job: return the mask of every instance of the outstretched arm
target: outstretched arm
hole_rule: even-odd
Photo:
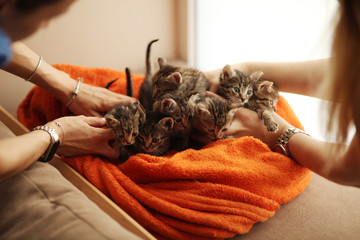
[[[324,177],[332,181],[342,184],[360,187],[360,147],[357,133],[351,142],[350,146],[320,141],[304,134],[294,134],[290,139],[288,145],[292,158],[302,165]],[[287,129],[293,127],[278,115],[273,112],[273,116],[276,122],[279,123],[279,130],[275,133],[268,132],[263,122],[253,110],[242,108],[236,112],[232,124],[226,134],[236,137],[249,136],[253,136],[261,140],[268,145],[270,149],[274,151],[277,140]]]
[[[104,156],[111,159],[117,159],[120,151],[109,144],[114,137],[112,129],[102,128],[106,126],[106,122],[103,118],[79,116],[67,117],[60,118],[45,124],[55,130],[59,136],[60,142],[57,152],[60,155],[69,156],[75,156],[87,154],[95,154]],[[16,137],[8,138],[0,140],[0,181],[16,174],[25,169],[42,156],[49,146],[51,139],[49,134],[42,130],[38,130]],[[61,127],[54,123],[59,122]]]
[[[319,89],[323,81],[328,63],[329,59],[318,59],[320,60],[315,60],[299,62],[245,62],[231,65],[233,68],[250,73],[257,71],[264,71],[262,78],[275,82],[280,91],[294,93],[316,97],[321,97]],[[219,82],[219,77],[222,69],[216,69],[216,70],[204,72],[211,82],[211,91],[216,92]]]
[[[100,116],[116,104],[122,101],[135,101],[134,98],[119,94],[113,92],[101,87],[97,87],[86,84],[81,84],[79,94],[69,106],[69,109],[74,113],[78,115],[95,116]],[[70,100],[77,83],[77,81],[73,79],[67,74],[54,68],[43,60],[36,74],[32,77],[30,81],[40,87],[47,91],[59,100],[66,105]],[[37,67],[39,60],[39,56],[24,44],[21,42],[16,42],[12,44],[13,54],[10,63],[3,69],[9,72],[25,79],[29,77]]]

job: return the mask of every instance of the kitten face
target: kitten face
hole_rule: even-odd
[[[230,109],[226,102],[214,96],[207,96],[206,98],[198,103],[196,107],[196,119],[194,123],[194,128],[198,131],[204,133],[204,143],[213,141],[224,138],[224,133],[230,125],[232,121],[234,114],[238,109],[236,108]]]
[[[169,150],[170,142],[170,138],[174,124],[174,120],[169,117],[165,117],[158,121],[157,119],[148,119],[144,125],[140,130],[139,134],[136,139],[135,148],[137,152],[147,153],[153,155],[160,156],[165,154]]]
[[[189,99],[185,94],[178,93],[175,97],[175,95],[166,94],[159,100],[154,103],[154,111],[158,111],[167,116],[169,116],[174,119],[174,124],[175,124],[174,128],[182,130],[189,128],[193,119],[195,111],[195,107],[196,103],[199,99],[199,94],[192,95]]]
[[[139,131],[139,126],[143,125],[146,118],[145,113],[141,106],[138,102],[133,103],[122,103],[117,105],[110,110],[105,116],[107,123],[107,127],[112,129],[114,133],[117,142],[122,145],[130,145],[134,143]]]
[[[265,107],[269,110],[272,110],[276,111],[276,105],[278,101],[279,95],[279,94],[278,90],[276,86],[273,82],[261,79],[257,81],[257,82],[254,86],[254,95],[256,98],[256,103]]]
[[[238,70],[234,70],[230,65],[226,65],[223,69],[220,78],[220,85],[218,90],[218,94],[223,97],[231,101],[240,103],[244,104],[247,103],[250,98],[253,94],[253,86],[256,81],[260,78],[263,73],[261,72],[255,72],[249,75],[249,74],[242,72]]]
[[[177,71],[179,69],[178,68],[168,64],[164,58],[159,58],[158,60],[160,69],[159,70],[159,71],[155,73],[152,79],[153,93],[152,97],[156,99],[163,95],[167,92],[172,91],[178,89],[180,85],[182,82],[182,78],[181,74]]]

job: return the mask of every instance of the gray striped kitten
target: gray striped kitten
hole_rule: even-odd
[[[248,102],[253,94],[253,89],[254,85],[260,78],[263,74],[263,72],[259,71],[250,74],[234,69],[229,65],[226,65],[223,69],[220,78],[220,82],[218,90],[218,94],[228,100],[229,102],[238,104],[239,106],[243,105]]]
[[[158,99],[165,94],[170,92],[173,93],[179,92],[190,93],[199,93],[201,97],[205,97],[205,93],[210,87],[210,83],[205,74],[198,70],[193,68],[188,68],[178,67],[168,64],[164,58],[159,58],[158,61],[160,69],[154,75],[152,79],[153,89],[153,98]]]
[[[200,148],[208,144],[217,140],[225,138],[224,133],[230,125],[232,121],[234,115],[238,108],[233,108],[225,101],[215,96],[207,96],[196,105],[196,117],[192,124],[193,131],[192,129],[191,137],[194,141],[193,146],[196,148]]]
[[[196,102],[200,101],[199,100],[199,94],[189,96],[188,94],[181,92],[177,92],[176,94],[172,93],[167,93],[162,96],[154,102],[153,110],[171,118],[174,119],[174,125],[173,134],[172,138],[176,138],[177,145],[176,143],[175,149],[179,150],[183,150],[187,148],[189,143],[189,138],[191,130],[191,124],[194,118]]]
[[[147,113],[147,118],[145,124],[140,128],[139,133],[133,146],[134,153],[144,153],[157,156],[161,156],[166,154],[169,150],[170,146],[174,123],[173,119],[169,117],[165,117],[158,113]]]
[[[278,101],[279,97],[279,93],[276,86],[273,82],[263,79],[259,79],[254,85],[254,93],[253,95],[245,106],[245,107],[250,109],[256,112],[261,119],[264,119],[264,123],[267,128],[269,132],[276,132],[278,129],[278,125],[273,118],[271,113],[276,112],[276,105]]]
[[[139,132],[139,128],[145,123],[146,117],[144,110],[138,101],[133,103],[121,103],[114,106],[105,116],[108,128],[112,128],[115,136],[115,143],[120,151],[120,160],[126,161],[131,154],[130,148],[127,146],[134,144],[136,138]]]

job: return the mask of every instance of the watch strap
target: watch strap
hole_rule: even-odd
[[[276,151],[283,154],[284,155],[291,158],[292,157],[288,146],[289,141],[292,136],[298,133],[301,133],[310,136],[310,135],[303,131],[297,128],[289,128],[277,139],[277,143],[275,147]]]

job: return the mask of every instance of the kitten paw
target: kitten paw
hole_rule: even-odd
[[[278,128],[279,128],[279,124],[278,124],[275,122],[266,122],[265,124],[269,132],[275,132],[273,133],[277,132]]]

